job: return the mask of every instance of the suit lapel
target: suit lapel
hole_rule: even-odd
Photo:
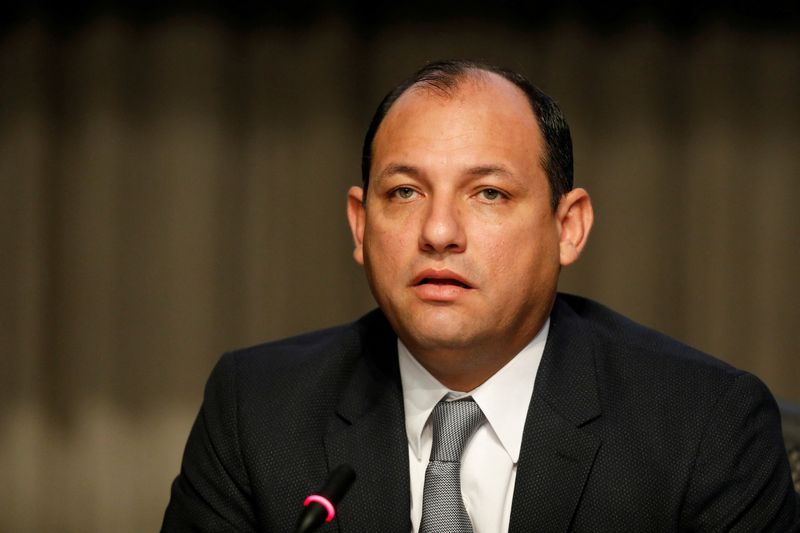
[[[537,375],[533,395],[526,420],[515,486],[509,531],[568,531],[601,442],[598,432],[600,412],[593,354],[588,334],[580,319],[569,306],[557,298],[553,309],[547,343]]]
[[[367,531],[396,531],[406,533],[410,530],[408,454],[395,336],[381,314],[373,313],[363,323],[362,336],[363,357],[359,359],[352,379],[345,391],[337,408],[337,419],[333,421],[325,439],[329,470],[345,462],[353,467],[357,476],[352,488],[339,506],[337,519],[341,533],[355,533]]]
[[[599,435],[600,413],[593,354],[589,334],[573,310],[557,297],[551,317],[550,329],[527,417],[516,479],[509,531],[568,531],[601,442]],[[361,325],[363,356],[358,361],[351,381],[344,392],[325,440],[329,470],[345,462],[356,470],[357,480],[338,508],[336,521],[342,533],[377,531],[406,533],[410,530],[408,454],[403,411],[402,390],[397,362],[396,337],[380,313],[372,313]]]

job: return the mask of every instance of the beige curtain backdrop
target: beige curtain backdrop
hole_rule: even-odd
[[[796,33],[745,31],[712,23],[691,33],[672,34],[646,24],[599,32],[570,21],[530,30],[487,22],[387,25],[364,37],[347,19],[238,31],[214,19],[186,15],[139,26],[113,17],[99,18],[72,32],[51,32],[34,19],[11,28],[0,40],[0,320],[0,531],[133,532],[157,530],[209,369],[225,350],[354,319],[373,305],[360,270],[353,264],[344,213],[346,187],[359,181],[360,141],[372,110],[387,89],[427,60],[447,56],[476,57],[518,68],[560,101],[573,127],[577,182],[593,194],[597,218],[590,245],[579,264],[564,273],[562,289],[594,297],[636,319],[759,375],[779,397],[800,402],[798,349],[800,149],[800,39]]]

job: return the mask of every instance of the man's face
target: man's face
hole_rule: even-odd
[[[554,297],[560,265],[561,222],[550,206],[550,189],[542,166],[543,140],[527,98],[515,85],[491,73],[480,79],[464,81],[452,97],[413,87],[397,100],[386,116],[374,140],[370,183],[365,206],[360,206],[360,188],[351,189],[348,210],[356,244],[355,259],[364,266],[373,295],[402,340],[415,352],[519,350],[534,336],[549,313]]]

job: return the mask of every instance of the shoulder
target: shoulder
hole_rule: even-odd
[[[374,336],[389,338],[391,333],[381,312],[375,310],[353,322],[236,350],[224,354],[216,365],[209,382],[222,381],[237,389],[241,395],[257,391],[283,398],[315,392],[314,396],[327,389],[339,386],[348,379],[352,371],[364,354],[366,347]]]
[[[550,323],[562,345],[554,354],[567,359],[577,350],[591,355],[581,360],[594,378],[601,412],[596,424],[587,428],[604,441],[594,466],[595,480],[614,480],[615,486],[624,486],[650,503],[649,518],[666,523],[678,516],[680,530],[727,531],[786,530],[777,524],[791,524],[795,513],[794,496],[782,441],[778,408],[767,387],[755,376],[623,316],[591,300],[559,294]],[[597,483],[597,500],[608,506],[607,484]]]
[[[701,432],[725,403],[757,399],[771,408],[774,401],[766,386],[756,377],[725,362],[673,338],[642,325],[594,301],[570,295],[559,295],[554,312],[554,319],[560,319],[581,335],[587,350],[591,351],[600,399],[606,414],[617,414],[621,423],[625,425],[650,424],[657,416],[666,431],[676,431],[690,427],[693,432]]]
[[[622,364],[635,370],[653,369],[648,374],[656,370],[680,372],[684,371],[706,373],[729,377],[734,379],[744,372],[709,354],[705,353],[678,340],[641,324],[590,299],[566,294],[559,294],[553,314],[570,324],[579,326],[583,334],[589,336],[598,364]]]

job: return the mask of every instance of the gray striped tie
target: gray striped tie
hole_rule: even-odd
[[[432,414],[432,428],[433,440],[430,460],[426,469],[422,509],[422,515],[419,533],[472,533],[473,529],[462,499],[460,479],[461,456],[468,440],[484,421],[484,415],[472,398],[456,401],[440,401],[434,408]]]

